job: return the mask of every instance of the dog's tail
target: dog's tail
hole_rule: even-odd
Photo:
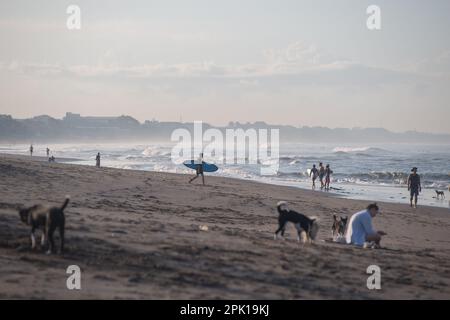
[[[61,211],[63,211],[67,206],[70,200],[70,196],[68,195],[66,195],[65,200],[62,206],[61,207]]]

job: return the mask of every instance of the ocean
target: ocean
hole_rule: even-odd
[[[372,201],[381,201],[403,203],[409,203],[409,194],[406,188],[406,181],[412,167],[418,167],[422,182],[423,190],[418,204],[450,208],[450,194],[447,189],[450,184],[450,145],[375,144],[371,145],[285,143],[280,145],[280,159],[278,174],[271,176],[261,176],[259,164],[225,164],[217,163],[219,171],[207,174],[228,177],[252,180],[267,183],[292,186],[305,189],[311,189],[311,181],[308,175],[308,169],[320,162],[330,165],[333,172],[330,192],[342,197]],[[173,144],[167,143],[132,144],[116,143],[107,143],[103,144],[64,144],[34,145],[35,155],[44,156],[47,145],[56,158],[70,158],[70,163],[86,165],[95,165],[95,155],[100,151],[102,158],[102,166],[126,169],[190,174],[194,172],[180,164],[171,163],[171,152]],[[0,145],[0,153],[28,154],[29,145]],[[446,199],[436,199],[435,190],[445,190]],[[208,162],[207,156],[204,160]]]

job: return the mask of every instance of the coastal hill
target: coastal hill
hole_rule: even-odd
[[[0,115],[0,142],[7,143],[58,142],[81,141],[85,142],[100,141],[133,141],[148,140],[165,142],[170,140],[171,134],[175,129],[184,128],[193,132],[193,123],[185,122],[161,122],[154,120],[142,123],[132,117],[124,115],[116,117],[100,117],[84,116],[68,112],[62,119],[56,119],[46,115],[42,115],[26,119],[15,119],[9,115]],[[450,134],[436,134],[411,131],[400,133],[392,132],[382,128],[342,128],[310,127],[305,126],[299,127],[284,125],[273,125],[262,122],[247,123],[231,122],[227,126],[215,127],[223,132],[227,129],[279,129],[281,142],[381,142],[449,143],[450,139]],[[203,123],[203,130],[210,129],[211,125]]]

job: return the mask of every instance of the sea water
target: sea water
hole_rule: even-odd
[[[346,198],[403,203],[409,203],[409,193],[406,186],[407,178],[413,166],[418,166],[423,188],[419,204],[450,208],[450,194],[447,189],[450,184],[450,145],[379,144],[367,145],[345,144],[325,144],[281,143],[280,148],[279,169],[277,175],[265,176],[260,175],[260,165],[247,163],[227,164],[216,163],[220,169],[216,172],[207,175],[221,176],[251,180],[280,185],[287,185],[307,189],[311,189],[311,181],[307,173],[313,164],[329,164],[333,172],[330,192]],[[192,170],[171,161],[172,143],[137,143],[133,144],[119,143],[106,143],[104,144],[72,144],[34,145],[34,156],[45,156],[45,150],[48,146],[56,159],[70,158],[70,163],[86,165],[94,165],[97,152],[101,152],[102,166],[126,169],[192,174]],[[0,153],[28,154],[29,145],[0,145]],[[437,199],[435,190],[445,190],[446,199]],[[320,183],[316,182],[318,192],[320,192]],[[246,159],[237,159],[242,163]],[[207,156],[204,160],[208,162]]]

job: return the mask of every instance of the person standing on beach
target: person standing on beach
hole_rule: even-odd
[[[330,169],[330,165],[328,164],[327,163],[325,170],[325,189],[328,190],[329,190],[330,186],[331,174],[334,172]]]
[[[49,158],[50,150],[47,146],[46,151],[47,158],[48,156]]]
[[[100,152],[98,152],[98,154],[96,156],[96,167],[98,167],[99,169],[100,165]]]
[[[204,186],[205,184],[205,182],[203,168],[203,153],[200,153],[198,160],[197,158],[196,169],[196,176],[192,177],[189,181],[189,183],[190,183],[196,179],[201,175],[202,177],[202,181]]]
[[[321,189],[323,189],[325,185],[324,182],[323,177],[324,179],[325,173],[325,169],[322,162],[320,162],[319,165],[319,177],[321,184]]]
[[[312,179],[312,189],[315,189],[316,185],[315,187],[315,182],[319,174],[318,168],[317,170],[315,163],[313,166],[313,167],[310,172],[310,176]]]
[[[414,208],[417,208],[418,196],[421,191],[422,191],[421,186],[420,177],[417,173],[417,167],[413,167],[411,170],[412,173],[409,175],[407,183],[408,187],[408,191],[410,191],[410,206],[413,207],[413,197],[414,199]]]
[[[386,233],[382,231],[375,231],[372,226],[372,219],[377,216],[379,212],[379,208],[377,204],[373,203],[374,204],[369,204],[366,210],[361,211],[352,215],[349,221],[346,231],[345,236],[347,244],[351,244],[362,247],[367,244],[371,244],[375,248],[379,248],[382,236],[386,235]]]
[[[34,149],[32,144],[31,143],[29,150],[30,152],[30,156],[33,156],[33,149]]]

